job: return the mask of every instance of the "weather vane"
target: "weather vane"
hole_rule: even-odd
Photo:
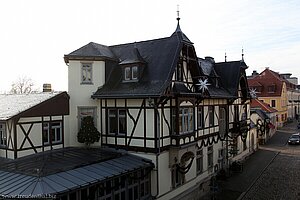
[[[179,14],[179,5],[177,5],[177,21],[179,22],[180,19]]]

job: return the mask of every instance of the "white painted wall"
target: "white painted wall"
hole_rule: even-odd
[[[82,63],[92,63],[92,71],[93,69],[92,76],[93,84],[81,84],[81,61],[70,60],[68,68],[68,93],[70,96],[70,115],[65,120],[69,123],[66,127],[66,132],[70,134],[66,134],[65,141],[66,146],[81,146],[85,145],[77,142],[78,124],[78,107],[97,107],[97,127],[100,131],[100,120],[99,116],[100,112],[98,100],[93,100],[91,97],[92,94],[97,91],[97,88],[102,86],[105,82],[105,61],[85,61]],[[98,146],[99,144],[93,144]]]

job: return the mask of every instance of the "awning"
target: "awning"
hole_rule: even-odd
[[[97,163],[86,163],[79,167],[74,165],[72,169],[69,168],[64,171],[60,171],[55,170],[48,174],[38,173],[43,175],[41,176],[37,176],[32,173],[22,174],[22,172],[17,170],[13,171],[10,170],[12,165],[8,167],[4,168],[0,166],[0,197],[7,196],[7,197],[19,195],[23,195],[35,197],[43,195],[52,195],[61,194],[75,189],[93,184],[118,176],[141,169],[154,167],[151,161],[134,155],[124,153],[105,160],[98,160]],[[21,162],[17,159],[12,161],[18,166]],[[65,157],[64,164],[71,157]],[[44,163],[49,162],[50,161],[44,158]],[[72,147],[67,153],[72,153]],[[27,159],[20,158],[23,162]],[[117,154],[114,150],[111,154]],[[111,153],[106,150],[105,149],[105,153]],[[39,171],[33,168],[32,171]],[[50,155],[55,156],[55,152]],[[91,158],[93,153],[94,149],[91,153]],[[43,156],[43,153],[37,156]],[[99,147],[98,151],[102,151]],[[26,162],[22,164],[26,166]]]

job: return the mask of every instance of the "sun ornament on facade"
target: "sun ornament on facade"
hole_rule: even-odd
[[[205,79],[204,81],[201,79],[198,80],[198,82],[200,83],[196,84],[199,88],[199,89],[203,94],[207,89],[208,91],[208,86],[212,84],[208,83],[208,79]]]
[[[256,89],[252,88],[251,90],[250,88],[250,95],[252,99],[258,98],[257,97],[256,92],[257,94]]]

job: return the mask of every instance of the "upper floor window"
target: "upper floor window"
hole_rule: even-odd
[[[274,107],[272,108],[276,107],[276,100],[271,100],[271,107]]]
[[[182,133],[192,132],[194,129],[194,119],[193,108],[180,108],[179,111],[179,132]]]
[[[82,63],[81,68],[81,84],[92,84],[92,64],[90,63]]]
[[[276,87],[276,85],[272,85],[268,86],[268,93],[275,93]]]
[[[0,123],[0,146],[6,146],[6,128],[4,127],[6,127],[4,123]]]
[[[109,127],[108,133],[113,134],[125,134],[127,133],[126,118],[126,110],[124,109],[109,109],[108,112],[108,129]]]
[[[44,122],[43,125],[43,143],[45,144],[49,144],[51,140],[51,144],[58,143],[62,142],[62,122],[60,121],[56,121],[52,122]]]
[[[198,108],[197,123],[197,124],[198,129],[204,128],[204,125],[203,120],[204,122],[203,117],[203,107],[201,106],[199,107]]]
[[[221,137],[224,138],[224,136],[226,133],[226,111],[224,107],[220,107],[219,112],[219,132]]]
[[[208,116],[209,120],[208,118],[209,122],[209,126],[211,126],[209,127],[214,126],[214,107],[212,106],[208,106]]]
[[[125,67],[124,70],[124,81],[137,81],[138,79],[138,66],[127,66],[129,67]]]
[[[182,65],[183,64],[179,63],[176,68],[175,73],[175,79],[178,81],[183,81],[183,74],[184,74]]]

